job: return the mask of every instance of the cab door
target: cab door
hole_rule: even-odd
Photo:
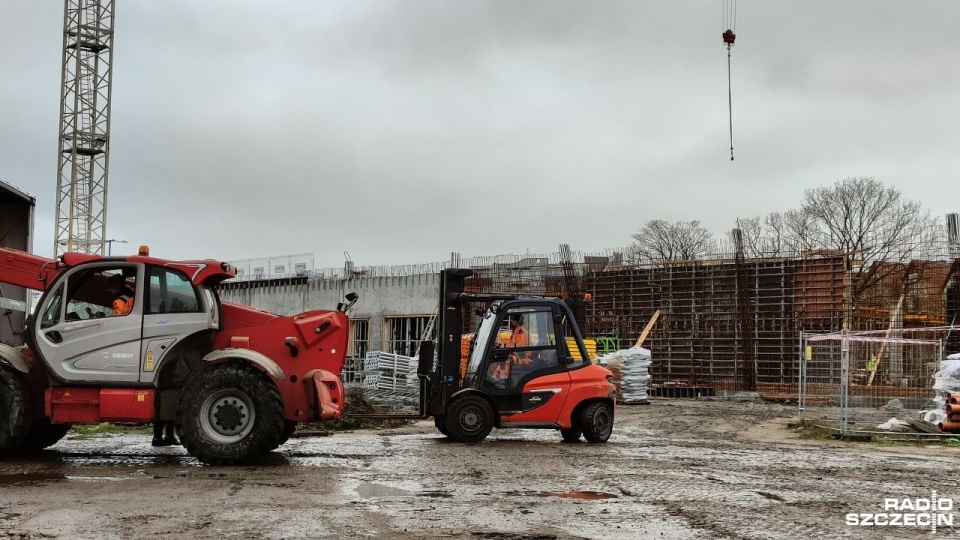
[[[207,301],[209,305],[206,310],[199,289],[191,283],[188,276],[178,269],[148,265],[145,272],[146,278],[144,285],[142,351],[141,382],[153,382],[168,354],[175,346],[196,333],[206,331],[219,325],[212,322],[211,313],[220,314],[212,294],[208,295]]]
[[[111,262],[88,264],[71,269],[59,278],[59,283],[42,300],[38,308],[40,316],[35,327],[34,339],[38,350],[55,377],[63,381],[81,383],[138,382],[139,374],[142,328],[142,303],[137,287],[142,281],[143,265]],[[120,275],[129,291],[134,291],[133,305],[129,314],[114,314],[113,305],[116,295],[110,288],[110,279]]]
[[[567,350],[555,322],[559,313],[555,305],[540,303],[512,303],[505,304],[501,314],[501,324],[498,334],[491,345],[490,360],[484,376],[484,388],[493,398],[501,415],[501,425],[549,426],[556,423],[570,389],[570,377],[561,359]]]

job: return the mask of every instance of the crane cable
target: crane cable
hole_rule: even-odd
[[[724,23],[723,25],[725,29],[722,35],[728,51],[728,105],[731,161],[734,160],[733,134],[732,121],[732,95],[731,72],[731,49],[734,44],[736,36],[735,32],[736,28],[736,0],[724,0],[723,7]]]

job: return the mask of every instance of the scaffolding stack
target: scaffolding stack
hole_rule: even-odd
[[[419,402],[419,381],[417,375],[417,358],[380,351],[370,351],[364,358],[364,369],[360,378],[360,385],[365,391],[367,398],[376,405],[396,409],[415,408]]]
[[[363,388],[396,391],[418,388],[417,369],[417,358],[398,354],[379,351],[371,351],[366,354],[365,361],[365,370],[368,374],[363,381]]]

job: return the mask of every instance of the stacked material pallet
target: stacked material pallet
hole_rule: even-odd
[[[939,371],[933,375],[934,381],[933,389],[936,394],[933,400],[936,406],[929,410],[921,411],[921,418],[928,423],[937,425],[943,432],[960,433],[960,354],[953,354],[941,362]]]
[[[614,383],[617,387],[618,399],[626,403],[648,403],[647,389],[650,381],[649,369],[651,361],[651,350],[640,347],[633,347],[602,356],[597,359],[597,363],[609,369],[613,373]]]
[[[417,411],[419,403],[419,389],[383,390],[373,388],[365,390],[365,395],[368,401],[376,406],[391,409],[395,412],[399,413],[405,410],[412,413]]]
[[[405,390],[418,387],[417,370],[417,358],[379,351],[370,351],[365,358],[365,368],[370,374],[364,379],[364,388],[391,391]]]
[[[597,342],[593,339],[585,339],[583,341],[588,356],[591,361],[597,358]],[[568,337],[565,340],[571,356],[577,360],[582,360],[580,351],[575,339]]]

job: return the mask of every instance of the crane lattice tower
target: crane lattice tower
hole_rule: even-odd
[[[106,221],[109,150],[110,104],[113,56],[114,0],[65,0],[58,166],[57,211],[54,256],[70,251],[103,254]]]

